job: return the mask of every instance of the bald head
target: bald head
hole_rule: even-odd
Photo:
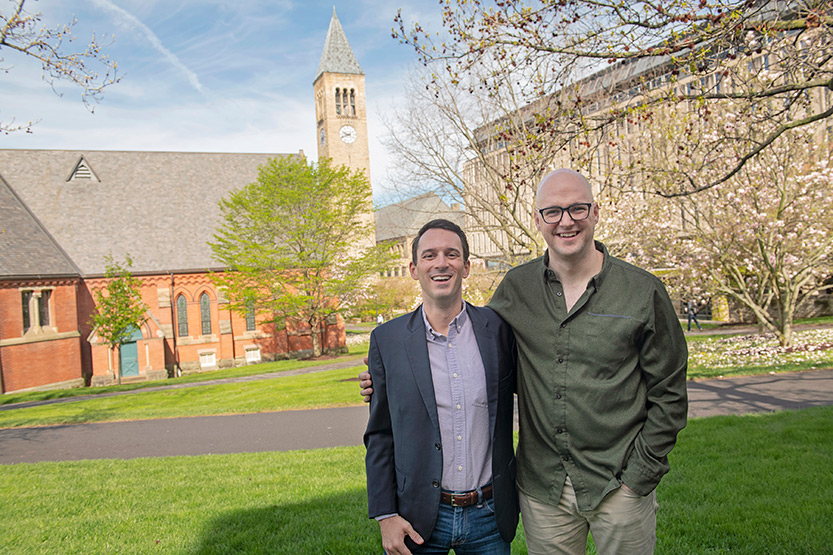
[[[591,185],[587,179],[577,171],[566,168],[560,168],[552,171],[543,177],[538,186],[536,198],[540,208],[540,200],[544,189],[553,186],[558,186],[569,185],[573,187],[583,187],[586,191],[588,202],[592,202],[593,198]]]

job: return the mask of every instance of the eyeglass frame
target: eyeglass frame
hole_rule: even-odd
[[[567,207],[555,206],[551,206],[540,209],[536,209],[544,223],[551,225],[558,225],[561,221],[565,212],[570,213],[570,216],[573,221],[582,221],[588,219],[592,211],[593,206],[596,202],[592,202],[588,203],[575,203]],[[557,221],[551,222],[546,219],[544,215],[544,211],[550,210],[556,208],[560,209],[561,213]],[[572,215],[571,209],[578,206],[587,206],[587,214],[585,217],[577,219]]]

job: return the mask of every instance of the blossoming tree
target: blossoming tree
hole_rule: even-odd
[[[794,313],[801,302],[831,287],[825,284],[833,272],[833,194],[833,175],[829,147],[813,138],[811,129],[783,133],[764,151],[746,163],[730,180],[694,195],[669,198],[648,194],[612,193],[604,199],[601,235],[618,253],[644,267],[660,269],[676,292],[685,298],[707,295],[725,295],[752,313],[760,325],[777,335],[782,347],[791,345]],[[665,123],[645,126],[643,142],[654,147],[644,149],[644,155],[658,162],[661,156],[674,173],[642,172],[646,192],[658,186],[668,187],[669,175],[685,174],[693,168],[716,177],[741,154],[729,144],[709,152],[681,142],[682,127],[698,127],[695,139],[707,143],[710,137],[735,133],[768,135],[767,122],[714,111],[709,118],[668,117],[656,119]]]

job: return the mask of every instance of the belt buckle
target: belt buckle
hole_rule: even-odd
[[[458,505],[456,501],[457,497],[466,497],[463,495],[459,495],[451,494],[451,506],[454,507],[461,507],[464,505]]]

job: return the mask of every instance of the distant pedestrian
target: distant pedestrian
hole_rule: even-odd
[[[697,304],[692,300],[688,300],[686,310],[688,318],[688,331],[691,331],[691,327],[692,321],[697,325],[698,330],[703,330],[697,319],[697,314],[698,310]]]
[[[384,321],[384,318],[382,314],[380,312],[377,316],[376,321],[377,325],[381,325]]]

